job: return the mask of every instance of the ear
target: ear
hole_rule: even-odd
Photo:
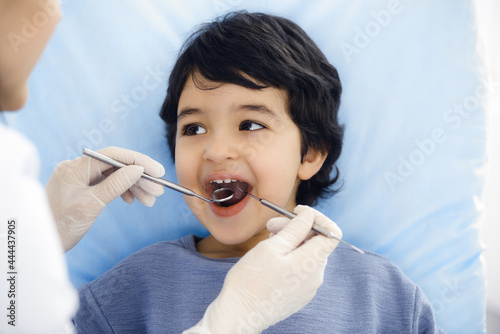
[[[307,180],[314,176],[321,168],[327,156],[327,154],[322,153],[312,148],[309,148],[307,153],[303,159],[298,171],[298,178],[301,180]]]

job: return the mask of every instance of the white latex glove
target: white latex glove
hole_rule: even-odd
[[[108,147],[98,152],[130,166],[124,167],[117,170],[110,165],[86,156],[59,163],[52,174],[45,188],[49,202],[65,252],[76,245],[86,233],[105,206],[120,195],[126,203],[132,203],[135,197],[146,206],[152,206],[156,200],[155,196],[163,195],[164,187],[141,178],[143,172],[155,177],[162,177],[165,171],[163,166],[146,155],[130,150],[113,147]]]
[[[213,334],[260,333],[267,328],[297,312],[309,303],[322,283],[328,257],[338,245],[337,240],[319,235],[310,236],[311,226],[315,223],[332,231],[341,239],[342,233],[336,224],[319,212],[307,206],[299,206],[294,210],[298,215],[292,220],[283,217],[270,219],[267,226],[276,234],[269,239],[261,242],[238,261],[226,276],[223,287],[219,295],[207,309],[203,318],[197,325],[185,331],[184,334],[194,334],[209,333]]]

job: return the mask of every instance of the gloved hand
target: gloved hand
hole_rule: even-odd
[[[165,171],[162,165],[145,155],[131,150],[113,147],[108,147],[98,152],[130,166],[124,167],[117,170],[110,165],[86,156],[62,162],[57,165],[48,182],[45,189],[64,249],[66,252],[79,242],[91,226],[104,207],[120,195],[126,203],[132,203],[135,197],[146,206],[152,206],[156,200],[155,196],[160,196],[164,191],[163,186],[140,178],[143,172],[155,177],[161,177]]]
[[[336,224],[319,212],[306,206],[299,206],[294,210],[298,215],[292,220],[282,217],[270,219],[268,227],[275,235],[261,242],[240,259],[227,274],[220,294],[207,309],[203,318],[197,325],[185,331],[184,334],[216,333],[220,334],[233,333],[260,333],[267,328],[297,312],[310,302],[321,285],[328,258],[338,244],[337,240],[320,235],[310,236],[311,226],[315,223],[332,231],[341,239],[342,233]]]

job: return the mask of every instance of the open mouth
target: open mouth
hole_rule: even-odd
[[[233,192],[233,197],[227,201],[219,202],[215,202],[215,204],[221,207],[229,207],[238,203],[245,197],[250,186],[248,183],[237,180],[227,179],[225,180],[214,180],[209,183],[208,191],[210,194],[217,190],[222,188],[231,189]]]

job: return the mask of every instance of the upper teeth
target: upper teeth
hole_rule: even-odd
[[[236,182],[239,180],[226,179],[224,180],[215,180],[211,181],[211,183],[215,183],[219,184],[226,183]]]

